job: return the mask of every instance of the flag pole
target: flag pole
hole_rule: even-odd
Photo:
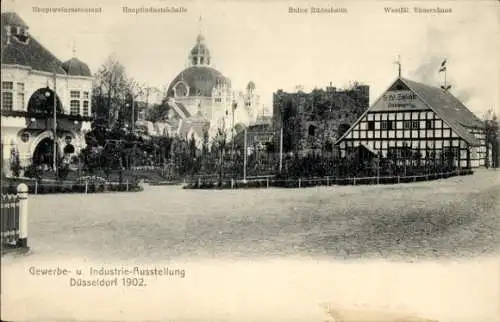
[[[244,163],[243,182],[246,183],[246,175],[247,157],[247,130],[245,126],[244,133]]]
[[[57,176],[58,169],[57,168],[57,108],[56,79],[56,68],[54,65],[53,78],[54,85],[53,102],[53,128],[54,132],[53,151],[53,167],[55,175]]]
[[[398,76],[400,79],[401,75],[401,62],[400,55],[398,55]]]
[[[444,69],[444,85],[446,91],[447,85],[447,69],[448,68]]]

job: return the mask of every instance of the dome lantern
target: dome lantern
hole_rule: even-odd
[[[190,66],[210,66],[210,59],[211,61],[210,53],[205,43],[205,39],[202,33],[201,26],[201,16],[199,20],[200,24],[200,30],[198,35],[196,39],[196,44],[192,49],[189,56],[189,62]]]

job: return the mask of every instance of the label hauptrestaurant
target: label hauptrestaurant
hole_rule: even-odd
[[[42,13],[46,14],[51,13],[63,13],[67,14],[72,13],[102,13],[102,10],[103,11],[101,7],[40,7],[34,6],[33,8],[32,6],[32,11],[38,13]]]

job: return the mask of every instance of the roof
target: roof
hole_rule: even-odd
[[[212,91],[218,83],[228,85],[230,88],[231,81],[220,72],[211,67],[205,66],[192,66],[185,69],[175,77],[169,86],[167,93],[168,97],[174,97],[174,86],[180,81],[184,81],[189,87],[189,96],[199,96],[212,97]]]
[[[2,20],[2,26],[6,25],[10,25],[14,26],[17,25],[21,26],[28,27],[28,26],[24,20],[20,18],[21,17],[14,12],[5,12],[4,14],[3,12],[1,16]]]
[[[401,80],[412,90],[418,95],[438,114],[444,119],[449,122],[454,122],[463,126],[472,127],[484,128],[484,123],[459,100],[448,91],[444,91],[443,89],[434,87],[402,78]]]
[[[86,64],[75,57],[74,57],[69,60],[63,63],[62,66],[69,76],[70,75],[75,76],[79,76],[92,77],[92,75],[90,69],[87,64]]]
[[[180,117],[183,119],[189,118],[191,115],[187,109],[182,103],[176,102],[173,100],[169,100],[167,103],[179,116]]]
[[[42,45],[33,37],[30,34],[28,42],[23,42],[17,41],[15,35],[10,35],[10,41],[8,44],[8,37],[5,29],[5,25],[28,27],[24,21],[14,12],[6,12],[1,14],[1,24],[2,26],[1,41],[2,50],[1,55],[1,60],[2,64],[7,64],[20,65],[30,67],[35,70],[50,72],[54,72],[54,65],[58,74],[66,74],[66,72],[61,65],[61,61]]]
[[[469,128],[484,128],[484,125],[479,118],[472,113],[468,108],[448,91],[442,89],[403,78],[397,78],[392,84],[371,107],[366,110],[341,138],[337,140],[336,144],[343,140],[347,135],[367,113],[369,113],[387,91],[396,85],[402,83],[419,97],[426,106],[432,110],[445,122],[461,137],[470,144],[476,146],[480,145],[480,142],[469,132]]]
[[[181,103],[175,102],[175,103],[179,109],[183,112],[186,117],[190,117],[191,115],[186,107]]]
[[[1,23],[2,27],[1,40],[1,60],[2,64],[6,64],[19,65],[29,67],[35,70],[53,73],[55,68],[56,73],[91,77],[90,69],[82,62],[74,58],[68,61],[63,64],[60,60],[41,44],[31,35],[27,36],[28,41],[22,41],[25,36],[16,36],[17,29],[13,28],[10,38],[5,31],[5,26],[9,25],[14,27],[19,26],[23,28],[29,28],[27,24],[21,19],[17,13],[13,12],[6,12],[1,14]]]

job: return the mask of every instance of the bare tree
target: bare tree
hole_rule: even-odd
[[[100,114],[102,116],[107,116],[108,126],[110,129],[118,119],[119,110],[123,107],[126,98],[128,83],[125,68],[114,54],[111,54],[95,75],[95,80],[93,92],[96,114]]]

